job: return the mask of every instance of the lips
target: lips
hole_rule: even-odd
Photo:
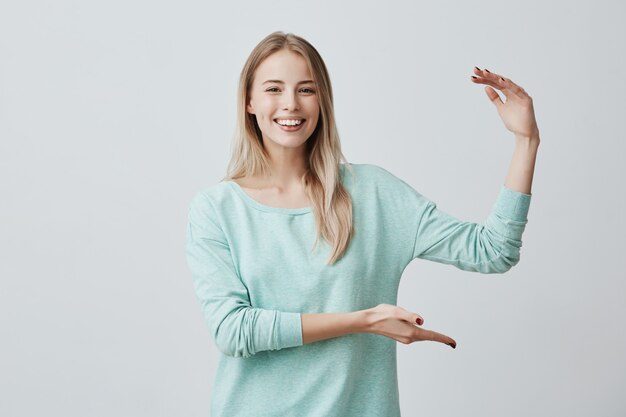
[[[274,123],[278,125],[280,129],[286,132],[294,132],[300,130],[304,125],[306,120],[301,118],[302,122],[300,124],[296,125],[283,125],[279,124],[276,120],[278,119],[274,119]]]
[[[278,120],[301,120],[302,122],[301,121],[300,125],[302,124],[307,120],[303,118],[277,118],[272,120],[277,123],[278,123]]]

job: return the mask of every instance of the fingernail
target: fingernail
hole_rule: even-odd
[[[476,66],[475,67],[476,69],[480,71],[480,68]]]
[[[419,318],[418,319],[417,317],[416,322],[418,325],[422,325],[423,324],[423,320]]]
[[[454,344],[449,344],[449,346],[451,346],[454,350],[456,347],[456,345]]]
[[[477,77],[472,75],[471,77],[474,79],[477,79]]]
[[[485,71],[489,73],[491,72],[489,70],[485,68]]]

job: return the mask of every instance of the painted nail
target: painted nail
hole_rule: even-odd
[[[474,79],[477,79],[477,77],[472,75],[471,77]]]
[[[500,79],[501,81],[505,81],[501,76]]]
[[[456,345],[454,344],[449,344],[449,346],[451,346],[454,350],[456,347]]]
[[[485,67],[485,71],[489,73],[492,73],[487,69]]]
[[[423,320],[419,318],[418,319],[417,317],[416,322],[418,325],[422,325],[423,324]]]
[[[476,66],[475,67],[476,69],[480,71],[480,68]]]

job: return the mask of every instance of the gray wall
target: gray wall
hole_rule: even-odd
[[[236,82],[245,58],[257,42],[273,30],[291,31],[310,40],[325,58],[334,84],[337,119],[344,151],[350,162],[382,165],[460,219],[482,222],[491,208],[508,169],[514,141],[481,86],[469,80],[474,65],[508,76],[532,95],[542,140],[532,190],[533,196],[519,264],[505,275],[483,275],[417,259],[405,271],[397,305],[423,315],[426,327],[450,335],[459,343],[456,351],[432,341],[398,346],[401,405],[404,416],[626,416],[626,387],[625,201],[625,5],[617,1],[541,2],[536,1],[410,2],[225,2],[116,0],[92,2],[35,0],[0,4],[0,326],[0,414],[4,416],[207,416],[218,352],[204,323],[184,257],[184,235],[188,204],[193,194],[224,176],[235,119]]]

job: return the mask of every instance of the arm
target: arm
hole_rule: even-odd
[[[305,344],[354,333],[366,332],[365,314],[364,310],[345,313],[333,313],[301,314],[302,320],[303,343]]]
[[[384,336],[396,341],[406,344],[426,340],[435,341],[447,344],[456,349],[456,342],[452,338],[437,332],[420,327],[424,321],[421,316],[394,305],[384,304],[379,304],[372,308],[349,313],[309,314],[302,314],[303,331],[305,343],[310,343],[320,340],[341,336],[352,333],[370,333]]]
[[[251,306],[247,288],[239,277],[234,266],[226,237],[216,222],[216,211],[211,201],[199,192],[190,203],[186,240],[186,259],[192,274],[195,292],[216,345],[221,352],[229,356],[238,357],[249,357],[260,351],[275,350],[302,345],[302,331],[300,313],[255,308]]]
[[[224,354],[234,357],[249,357],[260,351],[288,348],[357,332],[365,332],[365,310],[345,313],[327,313],[305,314],[255,308],[251,306],[247,289],[237,274],[232,259],[228,243],[221,229],[214,221],[215,211],[211,203],[205,196],[198,194],[193,200],[189,208],[189,219],[187,229],[186,253],[188,265],[192,273],[195,291],[217,347]]]
[[[519,262],[522,243],[521,239],[527,220],[534,166],[539,143],[539,130],[535,119],[533,101],[524,89],[509,79],[492,72],[475,67],[474,71],[479,77],[472,76],[473,81],[486,85],[485,92],[497,109],[507,129],[515,134],[515,150],[505,183],[501,188],[499,197],[484,225],[461,221],[437,209],[435,203],[429,201],[418,222],[417,233],[413,256],[454,265],[461,269],[486,273],[504,273]],[[504,103],[495,89],[500,89],[507,99]]]
[[[475,67],[473,72],[478,76],[472,76],[472,81],[485,85],[485,92],[496,108],[506,128],[515,134],[515,150],[505,183],[508,188],[521,193],[530,194],[537,151],[540,142],[539,135],[539,130],[534,112],[534,105],[532,97],[520,86],[510,79],[495,73]],[[496,89],[501,91],[505,96],[507,100],[503,102]]]
[[[515,149],[505,182],[505,186],[511,189],[522,193],[531,194],[531,189],[537,152],[540,141],[539,132],[529,136],[515,135]]]
[[[426,207],[418,213],[417,227],[413,257],[451,265],[463,270],[484,273],[504,273],[519,262],[522,243],[521,238],[526,225],[531,195],[512,190],[503,185],[491,212],[483,224],[463,221],[437,208],[437,204],[417,194],[420,201],[419,206]]]

